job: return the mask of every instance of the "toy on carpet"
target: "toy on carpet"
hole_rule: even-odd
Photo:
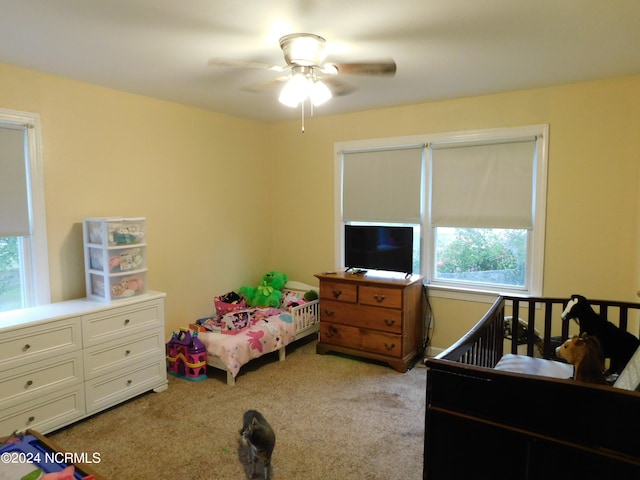
[[[246,285],[241,287],[239,292],[246,300],[248,305],[253,307],[257,306],[278,308],[282,297],[282,290],[286,283],[288,278],[286,274],[276,271],[270,271],[263,275],[261,279],[260,285],[254,287]]]
[[[561,315],[563,321],[574,319],[579,324],[580,334],[586,333],[598,338],[605,358],[610,358],[609,372],[613,374],[619,374],[624,368],[639,346],[640,342],[634,335],[616,326],[595,312],[585,297],[574,293]]]
[[[75,480],[75,469],[73,465],[71,465],[58,472],[47,473],[41,477],[33,477],[42,480]]]
[[[566,341],[556,349],[556,355],[561,358],[565,359],[568,363],[574,365],[574,380],[592,383],[602,384],[606,384],[606,379],[604,373],[604,357],[598,338],[585,333],[580,336],[576,335]]]
[[[197,332],[192,332],[185,328],[181,328],[179,333],[174,332],[172,337],[166,345],[166,352],[168,364],[168,370],[170,374],[192,381],[200,381],[207,378],[206,371],[206,347],[198,337]]]

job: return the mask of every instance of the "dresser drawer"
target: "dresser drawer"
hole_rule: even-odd
[[[403,354],[402,336],[398,335],[394,335],[389,333],[375,331],[371,330],[364,333],[362,340],[362,348],[367,351],[374,352],[384,355],[401,358]]]
[[[326,321],[328,322],[389,332],[398,334],[402,332],[402,313],[400,310],[385,308],[379,308],[368,306],[352,304],[346,304],[335,301],[325,300],[320,303],[321,309],[321,321]]]
[[[393,308],[402,309],[402,290],[373,285],[362,285],[359,289],[359,302],[364,305],[371,305],[389,308]]]
[[[367,328],[386,332],[399,334],[402,333],[403,323],[403,316],[401,310],[389,308],[380,308],[361,305],[359,308],[357,319],[359,324]]]
[[[320,328],[320,341],[324,343],[380,354],[393,357],[402,357],[402,337],[398,335],[343,325],[327,323],[321,323]]]
[[[85,382],[86,408],[88,413],[93,413],[116,404],[134,396],[155,388],[166,385],[166,363],[164,359],[152,363],[139,365],[128,370],[121,370],[108,375],[104,375]]]
[[[338,323],[348,325],[353,325],[356,320],[355,320],[358,316],[359,308],[357,304],[347,304],[334,300],[320,300],[320,313],[321,321],[325,321],[334,323]]]
[[[45,360],[24,365],[3,373],[0,379],[0,411],[10,406],[19,402],[24,402],[34,398],[39,398],[58,389],[79,384],[83,381],[82,356],[80,351],[70,353]]]
[[[29,428],[34,429],[44,434],[57,428],[61,425],[67,424],[79,419],[84,415],[84,392],[81,384],[39,398],[28,402],[24,402],[11,408],[3,409],[0,415],[0,436],[7,436],[16,431],[23,431]]]
[[[85,377],[89,379],[124,367],[131,366],[142,363],[148,360],[152,360],[164,359],[165,353],[164,332],[156,331],[143,335],[132,337],[127,343],[120,340],[116,340],[95,346],[84,350],[84,367]]]
[[[7,332],[3,332],[0,338],[0,372],[12,369],[30,362],[42,360],[78,350],[81,348],[81,320],[79,316],[26,327]]]
[[[159,302],[147,302],[125,307],[111,309],[105,312],[101,312],[84,316],[83,337],[84,347],[95,345],[116,338],[118,338],[152,328],[162,324],[163,313]]]
[[[320,298],[343,302],[356,303],[358,300],[358,286],[355,284],[351,284],[339,282],[321,282],[320,287]]]

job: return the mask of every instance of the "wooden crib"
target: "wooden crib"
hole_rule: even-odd
[[[500,296],[479,322],[457,342],[437,357],[426,359],[427,383],[423,479],[431,480],[484,478],[512,480],[521,479],[640,479],[640,445],[634,430],[640,426],[640,392],[563,379],[493,369],[505,353],[524,353],[531,358],[541,349],[543,358],[553,358],[557,340],[569,337],[573,326],[559,318],[569,299]],[[611,301],[589,301],[592,308],[626,331],[629,321],[640,313],[640,304]],[[505,315],[524,320],[525,327],[513,320],[511,339],[519,339],[525,343],[504,339]],[[541,335],[543,340],[540,348],[535,342]]]

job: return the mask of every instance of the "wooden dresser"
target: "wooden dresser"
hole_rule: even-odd
[[[320,336],[316,351],[321,354],[333,351],[386,362],[399,372],[405,372],[413,360],[422,350],[423,333],[422,304],[422,277],[415,275],[407,278],[402,274],[389,274],[370,271],[365,274],[352,274],[339,271],[335,273],[323,273],[314,275],[320,280]]]

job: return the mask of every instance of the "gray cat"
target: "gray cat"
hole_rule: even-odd
[[[256,464],[258,460],[261,460],[264,466],[264,480],[270,480],[270,466],[272,453],[275,445],[275,435],[272,428],[261,413],[255,410],[247,410],[243,416],[243,427],[240,433],[243,439],[248,444],[248,460],[251,465],[251,476],[253,479],[256,475]]]

